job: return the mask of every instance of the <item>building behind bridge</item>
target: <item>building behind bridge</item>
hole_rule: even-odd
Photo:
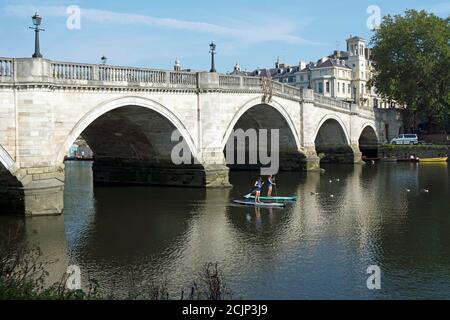
[[[274,68],[270,68],[258,69],[251,72],[242,71],[238,63],[235,66],[232,75],[241,75],[267,77],[279,82],[306,89],[312,89],[316,92],[325,96],[338,99],[349,102],[355,102],[359,105],[371,108],[393,108],[398,107],[394,102],[384,100],[377,92],[375,88],[368,85],[373,73],[373,63],[371,59],[371,48],[366,48],[366,40],[358,36],[351,36],[346,40],[347,46],[347,51],[336,50],[328,56],[321,58],[315,62],[308,62],[300,61],[298,65],[290,65],[281,63],[278,58]]]

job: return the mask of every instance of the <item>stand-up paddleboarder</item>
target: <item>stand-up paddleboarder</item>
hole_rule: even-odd
[[[264,182],[262,181],[262,177],[259,177],[257,181],[256,181],[254,186],[256,187],[255,193],[256,192],[255,198],[255,202],[260,203],[260,198],[262,186],[264,185]]]
[[[269,198],[273,196],[272,195],[273,186],[276,186],[275,179],[275,177],[271,175],[270,175],[267,180],[268,190],[267,195]]]

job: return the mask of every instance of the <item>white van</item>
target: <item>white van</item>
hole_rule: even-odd
[[[391,140],[391,144],[395,145],[398,144],[417,144],[419,143],[417,134],[402,134]]]

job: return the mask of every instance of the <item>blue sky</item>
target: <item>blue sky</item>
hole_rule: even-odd
[[[446,18],[450,13],[450,1],[438,0],[421,1],[413,0],[394,1],[390,0],[356,0],[334,1],[278,0],[229,0],[225,1],[207,0],[87,1],[83,0],[61,1],[44,1],[0,0],[0,38],[0,57],[29,57],[33,52],[33,32],[27,28],[36,9],[43,17],[43,26],[46,30],[41,36],[41,51],[45,57],[53,60],[92,63],[99,63],[101,55],[106,55],[110,64],[168,69],[172,68],[175,58],[180,58],[183,67],[204,70],[209,69],[209,42],[214,41],[217,45],[217,69],[221,72],[232,71],[234,64],[238,61],[243,69],[252,70],[258,67],[271,67],[279,55],[281,62],[296,64],[301,60],[314,61],[338,48],[345,49],[345,39],[351,34],[370,39],[372,33],[367,26],[367,8],[371,5],[378,5],[382,15],[401,13],[407,8],[424,9]],[[72,4],[81,8],[81,28],[71,30],[66,27],[68,15],[65,10]]]

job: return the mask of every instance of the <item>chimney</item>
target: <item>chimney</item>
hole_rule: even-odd
[[[302,60],[299,62],[299,67],[300,71],[306,68],[306,62]]]

